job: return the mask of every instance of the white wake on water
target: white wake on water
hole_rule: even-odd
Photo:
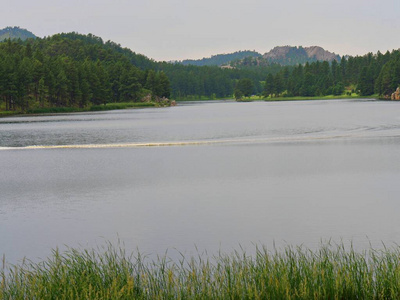
[[[89,149],[112,148],[135,148],[158,147],[185,146],[217,145],[220,144],[248,144],[265,143],[288,142],[301,142],[321,140],[327,140],[347,138],[354,138],[369,137],[366,135],[356,134],[352,134],[309,136],[272,137],[266,138],[238,139],[205,140],[191,141],[163,142],[135,143],[98,144],[83,144],[61,145],[34,145],[15,147],[0,147],[0,150],[22,150],[45,149]]]

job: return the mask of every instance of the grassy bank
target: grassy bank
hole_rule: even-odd
[[[324,96],[302,97],[301,96],[293,97],[274,97],[264,98],[265,101],[285,101],[306,100],[324,100],[345,99],[364,99],[369,98],[371,99],[378,98],[378,95],[366,96],[362,96],[352,93],[354,94],[348,95],[342,95],[336,96],[332,95]],[[259,99],[257,96],[257,100]]]
[[[115,249],[110,244],[106,251],[84,250],[71,249],[63,253],[56,252],[46,261],[39,263],[26,263],[1,272],[0,299],[400,299],[400,247],[376,251],[372,249],[361,253],[340,245],[325,245],[314,251],[301,247],[288,247],[281,251],[268,251],[263,248],[258,248],[255,255],[249,257],[242,251],[227,255],[222,254],[212,258],[203,257],[191,258],[187,260],[183,257],[179,263],[174,263],[165,258],[160,258],[156,261],[149,262],[139,255],[129,256],[122,249]]]
[[[176,97],[176,101],[182,102],[189,101],[205,101],[226,100],[230,100],[234,99],[234,96],[230,97],[226,97],[206,96],[186,96],[184,97]]]
[[[24,112],[20,111],[10,111],[0,110],[0,117],[5,116],[19,115],[30,114],[44,114],[49,113],[47,114],[64,113],[78,112],[95,111],[101,111],[122,109],[133,108],[151,107],[166,106],[153,102],[129,102],[127,103],[108,103],[105,105],[95,105],[88,107],[84,108],[70,107],[58,107],[42,108],[38,108],[30,109]]]
[[[109,103],[105,105],[98,105],[90,107],[90,111],[94,111],[113,110],[123,109],[132,108],[149,107],[153,107],[157,106],[155,102],[137,102],[133,103]]]
[[[237,101],[240,102],[263,101],[286,101],[309,100],[324,100],[347,99],[366,99],[364,98],[379,99],[377,94],[370,96],[361,96],[353,92],[351,95],[346,94],[337,96],[332,95],[322,96],[312,96],[304,97],[306,96],[286,97],[288,96],[282,97],[270,97],[266,98],[262,96],[253,95],[253,96],[242,98],[244,99]],[[224,100],[234,100],[233,95],[232,98],[212,98],[206,97],[194,98],[192,97],[179,99],[178,101],[182,102],[189,101],[201,101]]]

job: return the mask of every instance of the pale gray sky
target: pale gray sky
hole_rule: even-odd
[[[362,55],[366,53],[396,49],[400,48],[400,0],[240,0],[83,0],[2,0],[3,4],[0,13],[0,28],[8,26],[19,26],[27,29],[41,37],[57,33],[74,31],[85,34],[92,33],[106,40],[111,40],[156,60],[175,60],[206,57],[213,54],[228,53],[240,50],[254,50],[264,53],[276,46],[286,45],[299,46],[308,46],[317,45],[341,55]]]

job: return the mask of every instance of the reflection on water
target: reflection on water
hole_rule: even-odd
[[[163,254],[167,248],[193,253],[195,246],[212,252],[220,249],[228,251],[238,247],[251,248],[253,242],[271,246],[274,241],[278,246],[286,243],[316,246],[321,239],[353,240],[358,248],[367,247],[369,242],[379,246],[381,241],[389,244],[400,240],[400,222],[398,218],[400,187],[399,114],[397,107],[398,103],[370,101],[311,101],[307,102],[243,103],[200,103],[165,109],[148,109],[51,116],[0,118],[0,161],[0,254],[4,253],[8,261],[14,262],[26,255],[30,258],[45,257],[55,246],[92,246],[106,239],[114,240],[118,235],[130,251],[138,248],[147,253]],[[19,149],[13,147],[29,147],[36,145],[66,145],[66,148],[42,147]],[[147,147],[160,143],[166,147]]]

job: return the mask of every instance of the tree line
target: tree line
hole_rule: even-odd
[[[383,97],[392,93],[400,85],[400,52],[397,50],[383,54],[379,52],[376,54],[369,53],[363,56],[349,57],[342,57],[339,63],[333,60],[331,63],[318,61],[302,65],[300,64],[292,68],[284,67],[276,74],[268,74],[265,80],[264,89],[264,97],[293,96],[311,96],[342,95],[346,87],[351,90],[347,93],[356,93],[362,96],[368,96],[377,94]]]
[[[159,64],[158,68],[166,73],[171,83],[171,94],[173,98],[178,100],[203,96],[210,98],[229,98],[233,96],[235,88],[240,79],[250,79],[253,84],[252,94],[257,94],[262,95],[264,87],[262,83],[269,73],[275,74],[283,68],[280,65],[274,64],[270,66],[261,68],[247,68],[247,67],[227,69],[221,68],[217,66],[194,66],[190,65],[186,66],[179,64],[173,64],[164,62]]]
[[[0,42],[0,108],[8,110],[26,110],[32,107],[84,107],[112,102],[124,102],[139,101],[149,94],[153,97],[170,97],[174,99],[196,99],[200,97],[217,98],[228,98],[234,95],[243,96],[257,95],[266,97],[277,96],[309,96],[342,95],[346,89],[363,96],[371,95],[377,93],[383,97],[392,93],[400,83],[400,54],[398,50],[390,52],[351,57],[342,57],[341,61],[323,62],[319,61],[293,66],[282,66],[278,64],[271,64],[264,66],[243,65],[234,68],[226,69],[215,66],[188,66],[165,62],[157,62],[110,41],[105,42],[99,37],[90,34],[65,33],[43,38]]]

